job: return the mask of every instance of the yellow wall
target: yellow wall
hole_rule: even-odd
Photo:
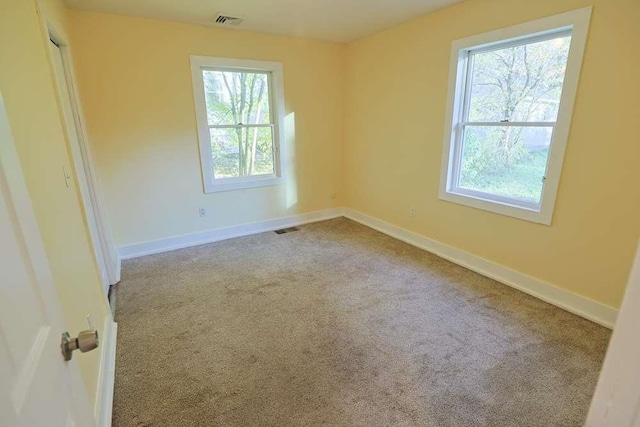
[[[47,56],[46,46],[34,0],[3,0],[0,4],[0,89],[4,98],[11,127],[60,301],[66,317],[69,332],[73,334],[88,328],[86,314],[91,311],[95,327],[103,332],[108,316],[108,307],[90,244],[88,231],[79,200],[79,194],[75,183],[69,189],[65,186],[62,170],[65,165],[69,171],[74,172],[63,130]],[[95,351],[74,358],[80,366],[91,403],[95,401],[100,353]],[[59,0],[46,1],[43,9],[61,31],[65,30],[65,10]]]
[[[640,231],[640,167],[640,141],[635,123],[640,115],[640,56],[632,49],[640,43],[640,3],[636,0],[540,0],[471,0],[365,38],[349,46],[347,56],[345,179],[347,203],[350,207],[535,277],[549,283],[614,307],[619,307]],[[438,200],[451,41],[589,5],[594,6],[582,72],[552,227],[540,225]],[[408,214],[410,205],[417,208],[417,217],[413,220]]]
[[[101,180],[115,244],[123,245],[340,206],[341,163],[343,106],[344,46],[255,33],[216,29],[193,25],[71,10],[69,14],[78,82],[94,156]],[[285,99],[288,130],[295,116],[295,141],[288,141],[290,179],[287,185],[209,194],[203,194],[190,67],[189,54],[275,61],[283,62]],[[207,217],[200,218],[197,210],[201,206],[207,208]]]
[[[639,57],[630,53],[629,46],[640,39],[636,18],[640,13],[637,0],[569,0],[564,1],[470,0],[368,37],[347,46],[137,18],[70,10],[69,19],[79,83],[94,154],[104,188],[112,230],[117,246],[338,206],[347,206],[540,279],[548,283],[614,307],[619,306],[640,229],[639,170],[634,163],[640,153],[633,122],[639,114]],[[552,227],[544,226],[438,200],[450,48],[453,40],[589,5],[595,5]],[[190,54],[280,61],[284,63],[286,111],[295,117],[295,139],[292,144],[294,179],[284,186],[203,195],[189,63]],[[198,218],[199,206],[207,208],[208,218]],[[408,217],[409,206],[416,206],[417,218]]]

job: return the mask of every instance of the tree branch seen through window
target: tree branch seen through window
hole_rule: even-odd
[[[273,125],[270,107],[269,75],[267,73],[203,70],[203,77],[208,124],[210,128],[214,175],[215,179],[274,174],[274,154]]]

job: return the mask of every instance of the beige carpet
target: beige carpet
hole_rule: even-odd
[[[299,426],[332,425],[355,426],[581,426],[586,415],[610,334],[607,329],[344,218],[299,227],[300,231],[279,235],[272,232],[126,261],[119,287],[116,319],[119,325],[113,426]]]

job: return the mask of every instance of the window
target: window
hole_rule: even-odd
[[[440,199],[540,223],[550,224],[552,216],[586,38],[590,8],[575,11],[453,42],[450,83],[440,194]]]
[[[192,56],[191,63],[204,189],[206,193],[275,185],[282,182],[282,171],[283,111],[282,67],[280,63]]]

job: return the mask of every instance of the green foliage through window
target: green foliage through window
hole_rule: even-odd
[[[540,202],[553,130],[557,118],[571,39],[571,35],[559,35],[554,38],[489,50],[478,50],[469,54],[468,69],[470,85],[465,112],[467,125],[462,126],[458,183],[460,187],[533,203]]]
[[[203,76],[207,116],[210,133],[214,175],[216,179],[263,175],[274,174],[274,128],[271,115],[269,77],[268,73],[254,72],[203,70]]]

